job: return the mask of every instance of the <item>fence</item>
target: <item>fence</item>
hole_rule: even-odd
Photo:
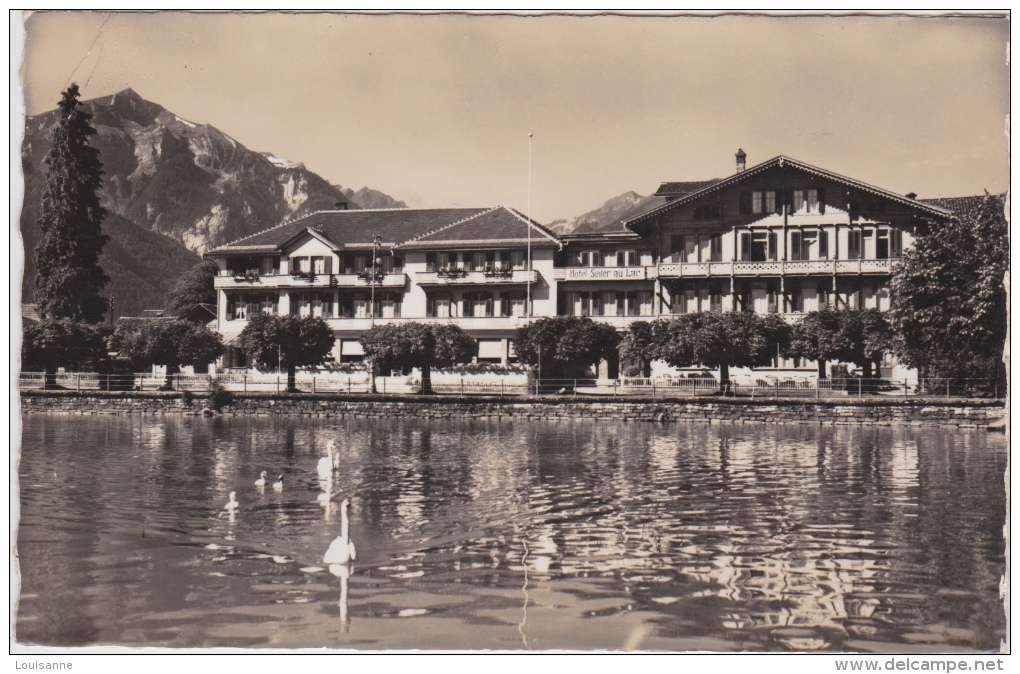
[[[923,378],[919,379],[866,379],[851,377],[825,380],[776,377],[734,378],[724,388],[712,376],[599,379],[526,379],[519,375],[493,375],[489,377],[445,377],[432,379],[432,391],[437,395],[520,396],[524,395],[677,398],[723,395],[749,398],[910,397],[947,398],[1002,397],[1006,394],[1004,382],[988,379]],[[67,390],[142,391],[164,390],[208,392],[215,382],[227,390],[238,392],[284,392],[287,388],[287,375],[248,373],[222,373],[214,375],[174,375],[168,380],[165,376],[148,373],[132,374],[59,373],[50,375],[50,387]],[[295,382],[297,391],[312,393],[363,394],[372,392],[368,373],[356,373],[298,374]],[[375,377],[376,392],[384,394],[421,394],[421,380],[403,377]],[[21,372],[19,380],[20,391],[46,388],[46,376],[41,372]]]

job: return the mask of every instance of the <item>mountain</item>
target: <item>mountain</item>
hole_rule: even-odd
[[[548,226],[558,234],[575,234],[610,231],[621,229],[623,220],[636,216],[646,211],[666,203],[666,199],[662,197],[640,195],[632,191],[629,191],[606,201],[598,208],[570,219],[560,219],[554,221]]]
[[[407,204],[403,201],[399,201],[377,190],[368,187],[364,187],[355,192],[349,188],[341,188],[344,195],[351,201],[355,203],[362,209],[376,209],[407,208]]]
[[[283,220],[317,210],[334,209],[339,202],[357,209],[359,202],[302,165],[269,154],[252,151],[212,125],[191,123],[128,89],[117,94],[82,102],[98,132],[91,142],[100,151],[105,175],[101,202],[108,212],[103,231],[112,237],[100,262],[111,280],[104,294],[116,297],[116,315],[133,315],[144,309],[164,306],[164,295],[178,275],[198,262],[204,250],[280,224]],[[20,221],[25,244],[24,302],[34,296],[34,248],[38,238],[38,221],[45,178],[44,161],[58,117],[56,110],[27,118],[22,154],[26,198]],[[365,187],[357,193],[373,204],[392,198]]]

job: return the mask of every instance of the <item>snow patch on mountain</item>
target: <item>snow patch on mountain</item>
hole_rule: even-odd
[[[305,169],[304,163],[293,162],[279,157],[269,152],[261,152],[260,154],[276,167],[288,169]]]

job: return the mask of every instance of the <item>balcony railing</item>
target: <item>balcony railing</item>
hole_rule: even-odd
[[[501,285],[538,283],[538,271],[519,270],[487,269],[469,271],[462,269],[449,269],[429,272],[415,272],[415,282],[420,286],[465,285]]]
[[[666,263],[658,265],[658,276],[662,278],[736,276],[841,274],[889,274],[895,261],[891,259],[874,260],[864,259],[848,260],[773,261],[744,261],[700,263]]]
[[[229,275],[221,275],[214,278],[214,287],[218,289],[247,288],[290,288],[369,287],[373,282],[373,277],[362,274],[300,274],[262,275],[252,279],[230,273]],[[407,275],[401,271],[376,274],[374,284],[379,287],[394,288],[403,287],[407,281]]]

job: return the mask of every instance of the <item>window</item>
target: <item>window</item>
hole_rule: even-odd
[[[463,298],[464,306],[463,315],[467,317],[492,317],[494,314],[494,303],[492,293],[480,292],[473,292],[471,293],[465,293]]]
[[[823,211],[820,207],[820,194],[818,189],[798,189],[793,191],[793,213],[822,213]]]
[[[590,250],[578,252],[577,264],[581,267],[600,267],[604,264],[602,251]]]
[[[636,251],[632,250],[628,250],[624,251],[617,251],[616,258],[616,267],[625,267],[638,266],[638,256]]]
[[[861,230],[848,230],[848,259],[857,259],[861,258],[862,250],[862,234]]]
[[[777,203],[777,190],[759,190],[757,191],[747,192],[740,194],[740,210],[742,214],[770,215],[778,212]]]
[[[401,316],[401,306],[402,294],[389,292],[387,293],[381,293],[380,295],[378,312],[382,318],[396,318]]]
[[[525,306],[526,302],[526,297],[524,291],[507,291],[500,294],[500,315],[505,317],[516,316],[526,316]]]
[[[237,320],[247,320],[249,315],[249,305],[246,296],[242,295],[228,295],[227,313],[228,319]]]
[[[280,256],[274,256],[272,257],[265,257],[261,258],[259,266],[259,273],[262,275],[274,275],[279,273],[280,263]]]
[[[687,313],[687,300],[685,292],[682,290],[675,290],[671,296],[671,311],[675,314],[680,314]]]
[[[750,261],[764,261],[777,259],[777,234],[773,232],[758,231],[760,232],[740,232],[741,250],[741,260]]]
[[[362,272],[366,269],[367,263],[367,256],[363,255],[346,255],[344,258],[344,273],[349,274],[357,274]]]
[[[710,295],[709,310],[715,312],[721,312],[722,308],[723,296],[721,288],[718,284],[713,284],[710,289]]]
[[[800,280],[796,279],[787,279],[788,298],[790,305],[790,311],[795,312],[804,312],[804,295]]]
[[[713,234],[710,238],[710,260],[713,262],[722,262],[722,234]]]
[[[700,261],[699,259],[698,234],[689,234],[684,236],[684,242],[685,262],[690,263],[696,263]]]
[[[889,230],[885,229],[879,229],[876,234],[876,259],[888,259],[890,250],[889,241]]]
[[[672,235],[670,238],[670,250],[672,257],[671,261],[675,263],[683,262],[684,252],[684,239],[683,235]]]
[[[449,318],[451,315],[451,301],[449,293],[429,293],[427,296],[426,316],[433,318]]]
[[[828,248],[828,232],[820,231],[818,235],[818,259],[828,259],[829,255]]]
[[[651,315],[653,312],[653,293],[650,291],[615,291],[615,315],[620,316],[630,316]],[[604,315],[609,315],[608,306],[603,306]]]
[[[272,315],[276,315],[278,312],[278,297],[274,295],[263,295],[260,302],[260,311],[265,314]]]
[[[510,257],[512,268],[516,270],[523,270],[527,268],[527,263],[525,251],[511,251]]]
[[[806,256],[803,256],[803,233],[798,231],[790,232],[790,250],[789,259],[794,261],[806,259]]]

